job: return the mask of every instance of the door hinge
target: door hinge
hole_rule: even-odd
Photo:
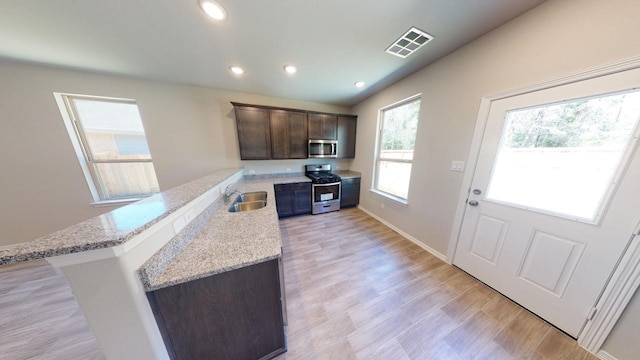
[[[592,307],[592,308],[589,313],[587,317],[587,319],[588,321],[593,319],[593,318],[597,312],[597,308],[596,307]]]

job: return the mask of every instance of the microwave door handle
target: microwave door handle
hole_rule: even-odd
[[[336,143],[332,143],[332,150],[331,154],[333,154],[337,155],[337,145]]]

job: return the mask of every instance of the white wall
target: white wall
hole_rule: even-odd
[[[620,360],[627,360],[638,359],[640,356],[640,346],[638,343],[640,339],[640,291],[636,291],[629,305],[622,314],[620,319],[616,324],[609,336],[603,345],[602,350]]]
[[[597,66],[640,55],[640,21],[636,18],[640,11],[640,1],[634,0],[560,0],[546,2],[431,65],[378,93],[353,107],[352,112],[358,114],[357,155],[351,169],[362,172],[361,206],[392,224],[442,254],[446,253],[463,177],[463,173],[449,171],[452,160],[466,160],[480,101],[483,96],[525,86]],[[422,103],[417,135],[408,206],[399,205],[370,192],[375,137],[379,108],[421,92]],[[619,337],[615,344],[626,343],[628,353],[640,354],[640,345],[636,335],[623,331],[614,333],[612,337]],[[614,356],[619,349],[608,349],[609,342],[604,347]],[[619,360],[631,359],[620,354]],[[420,51],[429,51],[427,46]]]
[[[244,166],[239,157],[232,101],[323,111],[346,113],[346,108],[206,88],[155,82],[4,61],[0,61],[0,172],[0,246],[27,241],[74,224],[113,209],[115,207],[94,207],[89,205],[92,199],[53,96],[53,92],[61,92],[137,99],[161,189],[165,190],[222,168]],[[249,163],[247,167],[259,166],[262,172],[277,172],[288,167],[301,169],[303,161],[289,160],[268,166]]]
[[[481,97],[629,57],[640,55],[640,24],[634,16],[640,9],[640,2],[632,0],[617,0],[604,2],[596,0],[574,1],[568,0],[547,2],[407,78],[378,93],[353,107],[352,111],[359,115],[357,139],[358,156],[351,167],[365,174],[361,198],[362,206],[387,220],[441,253],[446,251],[463,175],[449,170],[452,160],[466,160]],[[379,108],[421,92],[422,103],[416,143],[414,168],[411,181],[408,206],[397,206],[370,192],[376,126]],[[387,204],[383,211],[380,206],[381,202]]]

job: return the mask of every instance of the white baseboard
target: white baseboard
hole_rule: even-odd
[[[385,225],[398,233],[408,240],[440,259],[446,262],[446,256],[432,248],[410,235],[383,219],[366,209],[359,205],[358,204],[358,208],[370,216],[379,221]]]
[[[618,360],[617,358],[609,354],[605,351],[601,350],[599,350],[596,355],[599,358],[605,360]]]

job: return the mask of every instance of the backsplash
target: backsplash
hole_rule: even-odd
[[[349,170],[352,163],[353,159],[329,159],[316,158],[312,159],[286,160],[249,160],[241,161],[240,164],[244,169],[245,179],[248,176],[274,174],[291,174],[291,176],[298,176],[304,173],[304,166],[308,164],[332,164],[332,171],[343,170]]]

